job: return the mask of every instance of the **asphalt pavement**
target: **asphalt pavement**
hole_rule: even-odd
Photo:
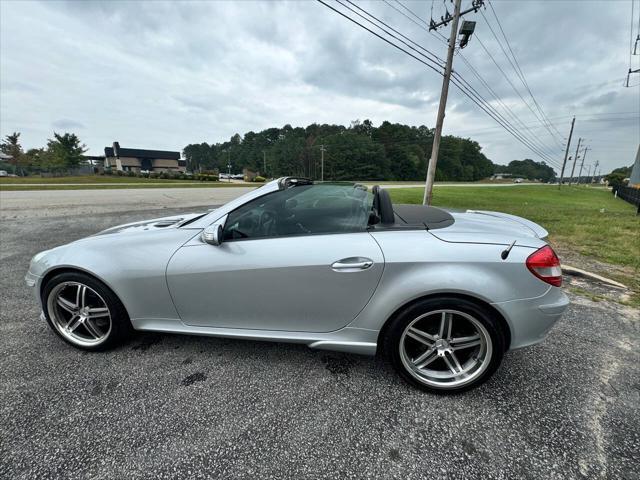
[[[113,225],[186,210],[124,210],[121,203],[109,212],[49,211],[49,216],[1,219],[0,239],[0,479],[67,478],[129,479],[202,478],[396,478],[401,479],[548,478],[639,478],[640,452],[640,321],[637,310],[572,296],[572,306],[543,344],[508,353],[501,368],[487,384],[463,395],[444,397],[423,393],[405,384],[381,358],[311,350],[299,345],[142,333],[120,348],[104,353],[85,353],[66,345],[38,318],[39,309],[23,281],[30,257],[37,252],[99,231]]]

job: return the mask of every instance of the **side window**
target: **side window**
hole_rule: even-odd
[[[367,224],[373,201],[373,196],[365,187],[357,185],[324,183],[313,185],[302,185],[269,194],[245,204],[229,214],[224,230],[224,241],[240,239],[284,236],[358,232],[366,230]]]

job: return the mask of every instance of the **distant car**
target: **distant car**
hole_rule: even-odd
[[[0,177],[8,177],[8,172],[4,170],[0,170]]]
[[[224,173],[220,173],[219,175],[219,179],[227,179],[229,178],[229,174]]]
[[[521,178],[517,178],[512,181],[515,183],[522,183],[523,181],[523,179]]]
[[[547,230],[521,217],[486,211],[456,213],[421,205],[393,205],[386,190],[348,183],[315,183],[306,179],[288,177],[273,181],[207,213],[182,215],[122,225],[33,256],[26,278],[27,285],[32,288],[50,327],[67,343],[86,350],[101,350],[119,343],[135,330],[301,343],[313,348],[372,355],[381,349],[404,379],[420,388],[436,392],[458,392],[480,385],[494,373],[507,350],[540,343],[570,303],[560,288],[562,280],[559,258],[544,240]]]
[[[231,178],[234,179],[240,180],[244,180],[244,175],[242,174],[235,174],[234,176],[233,174]]]

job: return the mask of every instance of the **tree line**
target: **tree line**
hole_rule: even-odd
[[[41,148],[34,148],[24,151],[20,143],[20,132],[15,132],[6,136],[0,144],[0,151],[11,157],[7,162],[11,167],[3,166],[12,169],[15,174],[22,175],[41,172],[64,173],[79,167],[84,161],[83,155],[87,150],[86,146],[82,144],[78,136],[72,133],[61,134],[54,132],[53,138],[47,140],[46,146]]]
[[[303,128],[286,125],[281,128],[270,128],[257,132],[250,131],[241,136],[237,134],[224,143],[188,144],[183,151],[188,170],[196,171],[215,170],[227,172],[229,163],[233,174],[245,167],[270,177],[297,175],[318,179],[322,177],[327,180],[420,180],[424,178],[435,132],[425,126],[416,127],[384,121],[379,127],[375,127],[370,120],[352,122],[350,126],[319,124],[315,123]],[[444,136],[441,143],[436,180],[473,181],[488,177],[494,172],[494,164],[482,153],[480,145],[471,139],[452,136]]]
[[[544,162],[536,162],[530,159],[525,159],[523,160],[512,160],[507,166],[495,165],[494,167],[495,173],[508,173],[512,175],[512,177],[519,177],[531,180],[540,180],[544,183],[555,180],[556,176],[554,170]]]
[[[410,126],[386,121],[376,128],[370,120],[352,122],[349,126],[322,124],[315,123],[303,128],[286,125],[281,128],[270,128],[257,132],[250,131],[241,136],[237,133],[226,142],[190,144],[183,149],[183,155],[187,162],[187,170],[194,173],[211,171],[241,173],[244,167],[268,177],[294,175],[327,180],[377,180],[420,181],[424,179],[435,131],[425,126]],[[528,159],[511,161],[507,166],[496,165],[484,155],[478,142],[468,138],[444,136],[441,141],[436,181],[475,181],[489,177],[495,173],[510,173],[517,177],[550,181],[556,178],[553,169],[544,163]],[[45,146],[24,151],[20,143],[20,132],[15,132],[0,142],[0,151],[12,157],[10,167],[18,174],[46,172],[62,174],[75,169],[83,164],[86,147],[75,133],[54,133]],[[6,169],[6,165],[0,164],[0,169]]]

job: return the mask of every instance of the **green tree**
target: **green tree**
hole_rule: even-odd
[[[48,140],[47,146],[48,154],[47,162],[51,170],[60,172],[78,167],[83,159],[83,155],[87,150],[85,145],[81,143],[79,138],[75,134],[69,133],[59,134],[54,132],[54,138]]]
[[[424,180],[428,158],[432,147],[434,131],[426,126],[410,126],[386,121],[376,128],[369,119],[352,121],[349,126],[314,123],[303,128],[286,125],[280,128],[270,128],[258,132],[250,131],[241,136],[237,134],[225,142],[210,144],[205,143],[187,145],[183,151],[191,171],[202,165],[226,171],[228,154],[235,173],[246,167],[254,171],[263,172],[265,164],[269,176],[299,175],[319,179],[321,175],[321,144],[325,147],[325,179],[346,180]],[[475,141],[447,135],[442,140],[436,176],[436,180],[473,181],[488,177],[494,172],[494,164],[481,152],[481,146]]]
[[[516,177],[520,177],[531,180],[539,180],[546,183],[555,179],[555,173],[552,167],[548,166],[545,162],[536,162],[531,159],[525,159],[523,160],[514,160],[510,162],[508,166],[502,166],[496,165],[494,168],[494,173],[509,173]]]
[[[14,174],[25,174],[22,168],[24,153],[19,141],[20,132],[14,132],[11,134],[7,135],[0,145],[0,150],[3,153],[12,157],[8,162],[13,166]]]
[[[633,166],[627,167],[620,167],[613,170],[603,178],[608,182],[609,186],[615,187],[622,186],[628,184],[624,180],[630,177],[632,171]]]

